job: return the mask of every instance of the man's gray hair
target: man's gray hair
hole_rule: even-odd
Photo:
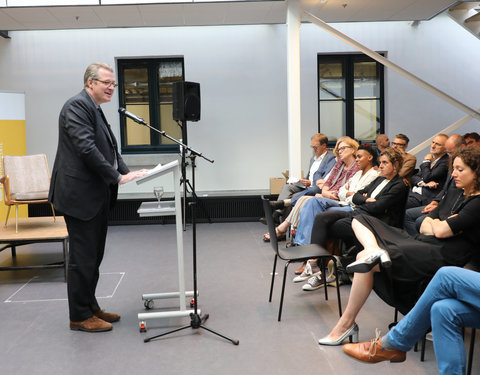
[[[113,67],[105,63],[101,63],[97,62],[89,65],[86,70],[84,76],[84,87],[88,87],[88,80],[91,80],[89,79],[95,80],[99,78],[98,72],[100,68],[102,68],[112,72],[113,73],[114,72]]]

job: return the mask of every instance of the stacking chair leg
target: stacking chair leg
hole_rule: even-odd
[[[11,206],[10,204],[8,207],[8,208],[5,222],[4,227],[7,227],[8,220],[10,212]]]
[[[471,333],[471,337],[469,351],[467,367],[466,375],[471,375],[473,358],[475,341],[476,332],[476,328],[472,328]]]
[[[276,268],[277,260],[278,256],[276,255],[275,255],[273,267],[272,273],[271,284],[269,298],[269,302],[273,301],[272,300],[273,291],[274,283]]]
[[[421,357],[420,360],[422,363],[425,359],[425,355],[426,343],[426,334],[425,334],[422,339]]]
[[[343,316],[342,315],[342,312],[341,301],[339,284],[338,275],[338,270],[337,266],[336,259],[333,260],[334,266],[334,271],[336,282],[337,296],[339,313],[339,317]]]
[[[326,280],[326,270],[325,261],[322,257],[322,259],[320,259],[320,267],[321,274],[323,278],[323,283],[325,296],[325,300],[328,301],[328,294]]]
[[[279,310],[278,317],[278,321],[281,321],[281,319],[283,304],[284,294],[285,290],[286,278],[288,267],[290,263],[288,260],[285,264],[283,279],[282,284],[281,294]]]
[[[16,226],[16,233],[18,233],[18,205],[15,205],[16,213],[16,222],[15,220]]]

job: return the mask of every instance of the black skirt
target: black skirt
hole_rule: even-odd
[[[391,267],[374,274],[374,290],[382,299],[390,305],[397,308],[402,314],[406,314],[414,305],[431,279],[439,268],[446,265],[451,265],[446,262],[442,254],[446,251],[445,246],[449,243],[431,236],[419,235],[415,237],[410,236],[406,231],[391,226],[376,218],[366,215],[360,215],[355,218],[370,230],[374,235],[380,247],[388,252],[392,261]]]

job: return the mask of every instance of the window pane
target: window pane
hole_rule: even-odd
[[[173,119],[173,104],[172,83],[176,81],[181,81],[183,78],[182,63],[179,61],[164,61],[159,64],[158,72],[159,82],[159,102],[160,124],[161,130],[165,131],[170,137],[177,139],[182,139],[182,130],[178,124]],[[159,141],[163,144],[174,144],[176,143],[163,136]]]
[[[319,94],[320,100],[325,99],[345,99],[345,83],[342,63],[323,63],[319,65]]]
[[[126,110],[142,118],[148,123],[150,123],[149,98],[148,79],[148,72],[147,68],[140,68],[128,69],[128,68],[124,70],[124,91],[126,107]],[[146,127],[138,124],[126,117],[126,146],[137,145],[150,145],[150,130]]]
[[[344,120],[345,105],[343,101],[321,101],[319,110],[320,114],[320,120],[321,132],[325,134],[328,137],[329,141],[334,141],[340,137],[343,136],[345,131],[343,126]]]
[[[380,94],[380,84],[379,79],[377,76],[377,63],[373,61],[371,62],[354,62],[354,95],[355,99],[364,98],[378,98]]]
[[[354,138],[362,140],[371,140],[376,138],[377,129],[380,129],[380,124],[378,112],[379,104],[379,100],[354,100],[354,122],[355,126],[354,133],[355,131]]]

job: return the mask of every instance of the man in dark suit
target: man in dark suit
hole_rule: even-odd
[[[107,313],[101,309],[95,297],[95,291],[99,277],[99,267],[103,258],[107,231],[108,211],[116,202],[118,186],[146,174],[146,170],[130,172],[117,150],[117,142],[99,105],[110,101],[116,86],[113,70],[109,65],[101,63],[93,63],[87,69],[84,76],[84,89],[65,103],[59,117],[59,142],[53,169],[49,197],[55,208],[64,215],[69,235],[69,258],[67,282],[70,323],[70,329],[91,332],[107,331],[112,329],[111,323],[120,320],[119,314]]]
[[[332,152],[327,150],[328,142],[328,137],[321,133],[316,133],[311,138],[311,147],[315,155],[310,159],[309,171],[305,179],[301,179],[294,183],[288,183],[284,185],[276,201],[271,203],[273,207],[277,209],[274,213],[274,218],[278,219],[279,216],[285,216],[289,213],[285,211],[286,206],[288,211],[292,204],[293,206],[300,196],[307,195],[314,195],[321,192],[321,188],[325,182],[325,178],[332,168],[335,163],[335,156]]]
[[[447,134],[438,134],[432,141],[430,149],[430,153],[426,155],[422,163],[420,164],[418,172],[413,175],[411,179],[412,190],[409,195],[407,202],[407,209],[426,205],[442,190],[448,171],[448,165],[449,157],[445,145],[448,138]]]

